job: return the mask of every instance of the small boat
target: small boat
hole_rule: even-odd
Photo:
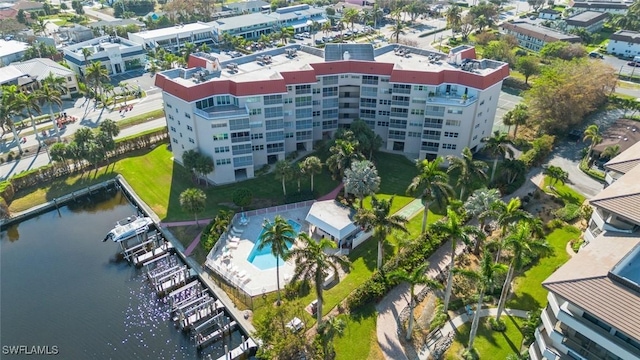
[[[132,216],[117,222],[115,227],[107,234],[103,241],[112,240],[115,242],[120,242],[128,239],[135,236],[137,234],[148,231],[149,227],[153,222],[151,218],[147,217],[140,217]]]

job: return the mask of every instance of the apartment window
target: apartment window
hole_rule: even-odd
[[[76,92],[77,90],[77,88],[75,87],[69,87],[69,92]]]
[[[264,144],[259,144],[261,145],[253,145],[252,147],[252,151],[260,151],[264,150]]]
[[[409,137],[419,138],[421,137],[421,133],[417,132],[408,132],[407,135]]]
[[[459,120],[446,120],[446,123],[444,123],[448,126],[453,126],[457,127],[461,125],[461,121]]]
[[[216,166],[226,165],[231,164],[231,159],[229,158],[225,159],[216,159]]]
[[[360,106],[362,107],[375,108],[377,102],[375,98],[361,98],[360,101]]]
[[[391,100],[381,99],[378,101],[379,105],[389,105],[391,104]]]
[[[486,100],[482,100],[479,105],[481,106],[484,105],[485,101]]]
[[[358,75],[351,75],[351,78],[354,79],[360,79],[360,76]]]
[[[189,119],[191,118],[190,114],[185,112],[185,114],[184,114],[186,118],[190,118]]]
[[[424,127],[431,128],[442,128],[443,119],[427,118],[425,118],[424,123]]]
[[[428,89],[428,87],[424,85],[414,85],[413,88],[414,91],[427,91]]]
[[[461,114],[463,113],[463,109],[459,107],[451,107],[447,109],[447,113],[452,114]]]
[[[311,108],[304,108],[302,109],[296,109],[295,114],[296,119],[307,118],[313,117],[312,116],[312,112]]]
[[[270,130],[279,129],[284,127],[284,123],[282,119],[277,119],[275,120],[266,120],[265,122],[266,130]]]
[[[321,105],[321,101],[319,100],[313,100],[312,103],[313,106],[319,106]]]
[[[250,111],[250,115],[260,115],[262,114],[262,110],[261,108],[257,108],[255,109],[251,109]]]
[[[282,117],[283,115],[283,111],[282,107],[274,107],[272,108],[265,108],[264,111],[264,116],[265,118]]]
[[[323,85],[334,85],[338,84],[338,81],[339,79],[337,75],[332,75],[334,76],[324,76],[322,81]]]
[[[284,98],[284,104],[290,104],[294,101],[293,100],[292,98]]]
[[[594,324],[608,332],[611,330],[611,326],[608,325],[592,315],[586,312],[584,312],[582,316],[584,318],[590,322]]]
[[[422,134],[422,138],[426,139],[435,140],[439,140],[440,138],[441,133],[440,131],[430,130],[423,130]]]
[[[301,97],[296,97],[295,105],[296,107],[309,106],[312,104],[312,97],[310,96],[305,96]]]
[[[296,138],[298,141],[307,140],[312,140],[312,131],[297,131],[296,134]]]
[[[175,127],[170,127],[170,129],[172,132],[176,132],[177,130],[176,131]]]
[[[230,130],[234,130],[245,129],[250,127],[248,118],[244,118],[242,119],[233,119],[229,120],[229,124]]]
[[[321,111],[319,110],[317,111],[313,111],[312,115],[313,117],[317,117],[321,116]]]
[[[181,125],[181,122],[179,120],[177,121],[178,125]]]
[[[320,94],[320,89],[318,88],[314,88],[313,90],[312,88],[312,93],[315,94]]]
[[[458,138],[459,134],[458,132],[449,132],[445,131],[444,133],[444,137],[454,138]]]
[[[237,132],[231,133],[231,139],[232,143],[242,142],[251,140],[250,139],[250,132],[248,131],[239,131],[241,132]]]
[[[251,140],[262,139],[263,139],[264,135],[263,133],[254,133],[256,134],[251,134]]]
[[[322,104],[323,108],[327,108],[338,107],[338,98],[331,98],[327,99],[323,99],[322,101]]]
[[[231,105],[231,97],[228,95],[225,95],[221,96],[216,96],[216,106]]]
[[[178,140],[175,138],[173,138],[172,141],[173,142],[177,144],[178,144]]]
[[[445,108],[446,107],[440,106],[427,106],[426,108],[426,112],[424,112],[428,115],[437,116],[444,116]]]
[[[425,111],[424,109],[411,109],[411,115],[424,115]]]
[[[381,77],[380,80],[380,82],[387,83],[389,83],[390,79],[391,78],[385,77]]]
[[[297,95],[304,94],[310,94],[311,92],[311,85],[297,85],[296,84],[295,89]]]
[[[438,143],[426,141],[427,142],[422,142],[421,146],[421,150],[426,151],[433,152],[437,152],[438,150],[439,145]]]
[[[168,108],[172,109],[172,105],[168,103],[166,103],[167,108]]]
[[[395,94],[399,93],[402,94],[410,94],[411,92],[411,85],[401,84],[393,84],[392,91]]]
[[[367,85],[378,85],[379,79],[379,77],[377,76],[362,75],[362,84]]]
[[[336,96],[338,95],[338,87],[328,87],[322,89],[323,97],[327,97]]]
[[[304,120],[297,120],[296,123],[296,129],[300,130],[301,129],[308,129],[312,128],[312,121],[311,119],[308,119]]]
[[[275,143],[267,144],[267,153],[271,153],[282,152],[284,151],[284,143],[280,142],[282,143]]]
[[[390,115],[390,111],[386,110],[379,110],[378,113],[378,115],[383,116],[388,116]]]
[[[361,89],[361,95],[365,96],[369,96],[373,97],[377,96],[377,88],[375,87],[362,86]]]
[[[266,135],[266,141],[269,142],[280,141],[284,140],[284,131],[275,131],[271,132],[267,132]]]
[[[443,143],[441,147],[444,149],[455,150],[456,150],[457,146],[458,145],[454,144]]]
[[[251,144],[243,144],[239,145],[234,145],[232,146],[232,150],[234,155],[238,155],[251,153],[252,149],[252,148]]]
[[[380,92],[383,94],[391,94],[391,89],[389,88],[384,87],[380,89]]]
[[[230,152],[230,150],[229,146],[224,146],[220,147],[215,147],[214,150],[215,153],[223,153]]]
[[[336,129],[338,126],[337,119],[335,120],[330,120],[322,121],[322,128],[325,129]]]
[[[190,138],[188,138],[189,142],[194,144],[195,143],[194,139]]]
[[[389,130],[388,138],[390,139],[403,140],[405,139],[405,132],[403,131]]]
[[[408,109],[404,108],[401,108],[391,107],[391,115],[389,116],[396,117],[400,117],[404,118],[408,117]]]
[[[269,95],[263,97],[264,105],[270,105],[281,104],[283,100],[282,99],[282,95]]]
[[[376,115],[376,111],[375,110],[367,109],[360,109],[360,117],[363,118],[375,119]]]
[[[322,113],[322,118],[325,119],[337,118],[338,114],[338,109],[331,109],[327,110],[323,110]]]
[[[377,124],[377,126],[388,127],[389,127],[389,121],[378,121]]]
[[[192,131],[193,131],[193,128],[189,125],[187,125],[187,130]]]
[[[411,104],[426,104],[426,99],[422,98],[413,98],[411,102],[413,103]]]
[[[261,98],[260,96],[255,96],[251,97],[248,97],[245,99],[245,103],[253,103],[260,102]]]
[[[213,141],[215,141],[228,140],[229,138],[228,133],[224,133],[220,134],[214,134],[213,137]]]
[[[390,125],[388,125],[392,128],[400,128],[405,129],[407,124],[407,122],[406,120],[396,119],[390,119]]]
[[[294,136],[293,132],[287,132],[289,133],[285,133],[285,138],[293,138]]]
[[[402,96],[394,95],[392,98],[391,104],[394,105],[405,106],[409,106],[409,104],[410,98],[406,96]]]

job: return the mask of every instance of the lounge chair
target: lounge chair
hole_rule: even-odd
[[[226,245],[228,249],[237,249],[239,244],[239,242],[234,242],[229,241]]]
[[[242,280],[244,280],[244,278],[246,278],[248,274],[247,274],[246,270],[240,270],[237,275],[238,278]]]
[[[240,242],[240,238],[235,236],[229,236],[228,238],[228,242],[236,243]]]

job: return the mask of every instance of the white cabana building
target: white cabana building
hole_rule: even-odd
[[[352,209],[333,200],[316,201],[311,207],[305,219],[310,225],[310,230],[312,234],[322,237],[329,237],[336,242],[339,247],[351,248],[359,245],[351,243],[362,230],[353,222],[353,217],[355,213]]]

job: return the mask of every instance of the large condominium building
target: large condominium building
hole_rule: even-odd
[[[64,58],[72,70],[79,74],[83,74],[87,66],[93,62],[99,62],[108,70],[109,74],[119,74],[129,70],[142,67],[146,59],[146,52],[142,46],[129,40],[115,36],[103,36],[63,48]],[[88,50],[86,59],[84,49]]]
[[[363,119],[384,141],[383,149],[407,154],[415,158],[430,158],[447,155],[459,155],[465,146],[477,151],[482,139],[491,134],[502,81],[510,74],[506,63],[486,59],[476,60],[474,47],[463,46],[455,48],[448,54],[391,45],[374,50],[370,44],[330,44],[323,50],[308,47],[290,46],[239,58],[221,63],[210,55],[192,54],[189,60],[189,69],[173,69],[156,75],[156,86],[162,88],[168,128],[176,160],[180,162],[185,151],[195,149],[214,158],[216,169],[207,178],[214,183],[227,183],[253,177],[256,169],[283,159],[290,153],[312,151],[314,141],[331,138],[339,127],[349,127],[353,119]]]
[[[578,253],[542,283],[548,291],[548,304],[541,314],[542,324],[535,334],[536,342],[528,349],[532,359],[640,360],[640,279],[640,183],[637,179],[640,175],[640,143],[628,149],[605,165],[612,174],[606,178],[610,185],[589,201],[595,210],[584,236],[586,244]]]

